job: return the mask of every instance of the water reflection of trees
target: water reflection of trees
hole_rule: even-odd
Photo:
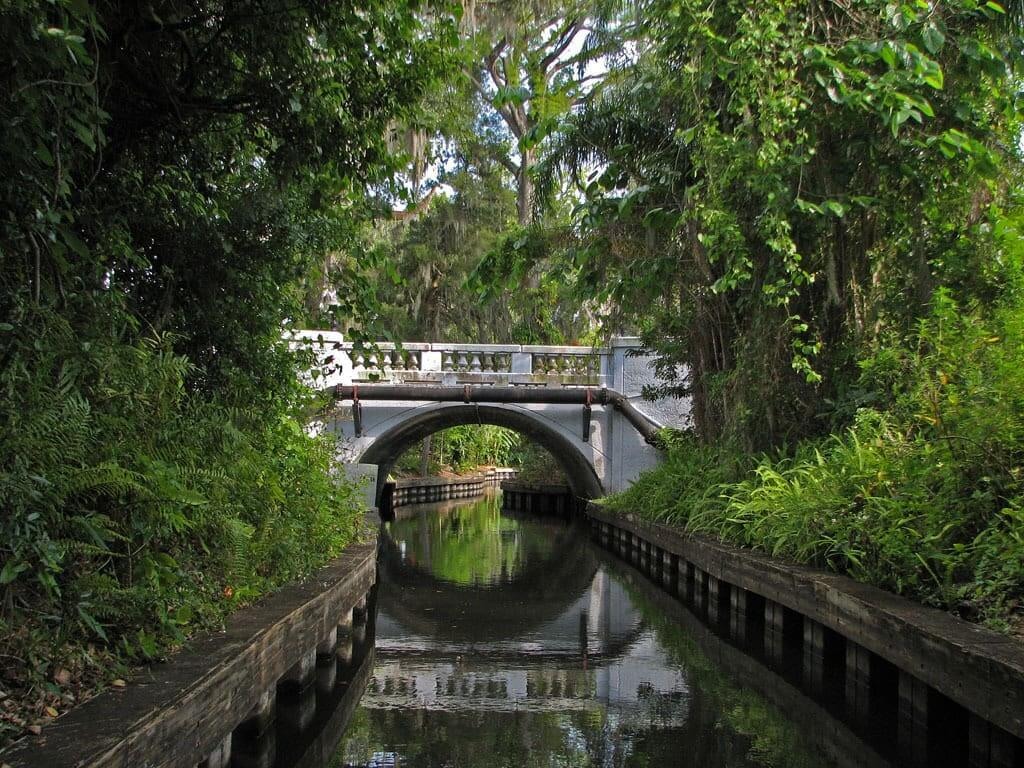
[[[707,659],[680,652],[687,640],[663,631],[664,621],[653,618],[660,631],[651,628],[651,610],[602,558],[579,532],[563,525],[504,516],[494,503],[429,512],[396,523],[386,536],[381,567],[381,625],[387,628],[363,704],[334,765],[466,768],[470,766],[600,766],[604,768],[681,764],[736,768],[774,764],[780,754],[804,765],[791,739],[775,738],[786,731],[770,718],[760,718],[764,735],[736,725],[743,717],[725,710],[749,703],[745,697],[722,699],[722,683],[706,672]],[[702,683],[691,685],[691,673]]]
[[[464,585],[483,585],[509,582],[528,562],[550,557],[553,541],[543,528],[536,526],[523,526],[519,521],[501,514],[500,497],[495,495],[470,504],[453,505],[434,514],[421,514],[389,523],[387,534],[403,565],[428,572],[436,579]]]
[[[426,506],[412,516],[393,522],[384,533],[380,563],[381,610],[387,621],[396,621],[407,634],[444,641],[493,642],[524,636],[558,617],[590,590],[598,565],[585,536],[558,521],[519,519],[501,511],[496,497],[480,503]]]

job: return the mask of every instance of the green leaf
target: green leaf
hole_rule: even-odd
[[[137,634],[138,645],[144,656],[151,659],[155,657],[158,649],[154,637],[140,628]]]
[[[35,155],[45,166],[52,167],[54,164],[54,159],[50,151],[45,144],[40,143],[36,146]]]
[[[896,52],[890,44],[886,43],[882,48],[879,53],[884,62],[888,65],[890,69],[895,69],[897,65],[897,57]]]
[[[842,218],[846,211],[846,207],[840,202],[833,200],[829,200],[824,202],[824,207],[838,218]]]
[[[11,583],[21,572],[25,571],[29,566],[25,563],[11,558],[5,564],[2,570],[0,570],[0,585]]]
[[[65,0],[67,6],[75,15],[81,19],[83,19],[89,15],[92,10],[88,0]]]
[[[498,89],[492,101],[493,105],[497,108],[501,108],[508,105],[520,105],[526,102],[531,96],[529,89],[523,86],[503,86]]]
[[[922,40],[926,49],[933,55],[941,50],[945,42],[945,35],[934,22],[925,25],[922,31]]]
[[[797,209],[801,211],[820,215],[824,213],[824,209],[821,206],[798,197],[795,202]]]
[[[83,123],[74,119],[70,119],[69,122],[75,134],[80,141],[91,150],[96,150],[95,138],[91,129]]]
[[[71,249],[75,254],[84,259],[88,258],[90,254],[90,250],[82,240],[73,232],[66,228],[62,228],[61,232],[63,240]]]
[[[929,70],[924,76],[924,82],[928,85],[937,90],[943,89],[944,85],[944,75],[942,70],[937,64],[933,69]]]
[[[103,640],[108,642],[108,637],[104,628],[88,610],[85,605],[79,604],[77,607],[78,614],[83,624]]]

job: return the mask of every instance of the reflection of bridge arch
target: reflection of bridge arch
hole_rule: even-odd
[[[382,420],[361,439],[366,445],[357,460],[362,463],[379,465],[378,476],[381,484],[404,451],[426,436],[450,427],[468,424],[487,424],[509,428],[527,437],[546,449],[558,462],[575,494],[581,498],[597,498],[605,493],[594,464],[603,466],[605,458],[594,442],[584,442],[579,439],[580,423],[579,409],[572,409],[572,425],[566,424],[564,409],[551,408],[551,414],[542,408],[528,409],[520,406],[434,403],[403,409],[392,417]]]
[[[453,630],[465,628],[468,634],[458,639],[470,642],[490,642],[529,633],[544,623],[559,616],[590,587],[598,566],[592,550],[584,539],[563,525],[551,525],[552,550],[549,556],[535,563],[527,563],[525,568],[504,584],[486,585],[461,585],[439,579],[428,572],[401,562],[401,556],[393,540],[387,537],[382,538],[379,586],[385,613],[410,630],[424,636],[449,638]]]
[[[592,546],[563,526],[552,526],[555,545],[549,557],[525,570],[505,584],[481,586],[456,584],[440,580],[417,568],[401,564],[395,543],[388,541],[380,562],[381,626],[396,622],[398,637],[432,638],[437,648],[449,644],[459,647],[474,647],[474,652],[491,658],[507,656],[511,659],[580,656],[585,648],[590,659],[621,654],[639,637],[644,625],[620,586],[599,569]]]
[[[588,588],[573,598],[561,613],[508,642],[487,641],[473,642],[462,633],[450,643],[406,636],[406,626],[393,624],[386,610],[377,619],[390,626],[378,651],[378,665],[363,705],[372,708],[480,712],[555,712],[616,710],[618,718],[647,722],[655,716],[663,727],[682,727],[689,717],[690,695],[685,672],[667,660],[653,633],[633,603],[624,584],[602,568],[596,572]],[[577,643],[571,638],[577,628],[581,631]],[[610,603],[618,610],[607,610]]]

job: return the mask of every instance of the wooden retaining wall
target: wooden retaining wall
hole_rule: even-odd
[[[546,515],[569,516],[577,509],[577,501],[575,496],[567,485],[559,484],[545,484],[529,483],[513,479],[503,481],[500,485],[503,497],[502,504],[504,509],[515,512],[523,512]]]
[[[972,768],[1020,768],[1024,763],[1024,645],[1016,640],[840,575],[781,562],[765,555],[685,533],[678,529],[612,513],[593,503],[584,512],[596,540],[662,584],[665,590],[686,602],[713,627],[736,643],[756,647],[768,665],[796,672],[808,694],[823,699],[838,692],[851,721],[877,730],[877,712],[888,712],[900,766],[968,765]],[[937,736],[953,750],[943,755],[928,754]],[[950,757],[962,747],[963,761]]]
[[[407,478],[387,484],[391,487],[391,508],[412,504],[429,503],[464,498],[471,498],[482,495],[488,487],[497,487],[502,481],[516,477],[516,470],[507,468],[496,468],[474,475],[455,477],[441,477]]]
[[[0,760],[18,768],[186,768],[224,766],[230,760],[232,732],[242,724],[272,718],[278,688],[309,685],[314,676],[317,656],[333,655],[339,638],[352,634],[353,613],[365,613],[367,595],[376,581],[377,525],[368,518],[362,541],[346,548],[341,555],[306,581],[286,586],[265,599],[230,616],[224,632],[196,639],[168,662],[137,673],[124,690],[110,689],[77,707],[44,728],[41,736],[24,739]]]

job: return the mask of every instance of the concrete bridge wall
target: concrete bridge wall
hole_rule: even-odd
[[[591,498],[626,489],[641,471],[657,465],[662,458],[659,450],[648,444],[620,412],[609,406],[592,406],[589,435],[584,439],[583,406],[546,403],[465,403],[431,401],[430,387],[461,385],[485,392],[487,386],[542,387],[615,390],[623,395],[656,426],[687,427],[689,420],[689,402],[677,399],[643,400],[643,388],[657,383],[651,356],[644,354],[635,338],[616,338],[607,348],[503,345],[409,344],[398,345],[382,344],[372,352],[360,349],[331,332],[303,331],[296,334],[291,343],[313,349],[318,361],[308,381],[322,389],[344,386],[414,384],[423,388],[424,399],[396,401],[362,400],[358,430],[351,400],[337,403],[329,419],[319,427],[337,437],[341,462],[378,464],[380,483],[403,451],[427,435],[460,424],[491,424],[514,429],[545,447],[559,463],[577,496]]]

